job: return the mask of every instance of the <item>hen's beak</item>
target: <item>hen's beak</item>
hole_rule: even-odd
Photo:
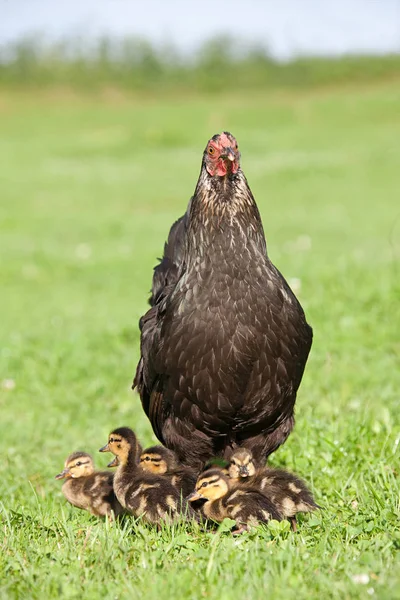
[[[197,500],[202,499],[205,497],[198,492],[199,491],[194,491],[194,492],[190,494],[187,498],[187,501],[192,502]]]
[[[240,466],[239,469],[239,475],[242,477],[248,477],[249,475],[248,467],[246,466]]]
[[[225,147],[223,150],[222,154],[221,152],[221,158],[230,160],[231,162],[235,161],[235,154],[232,148],[230,147]]]
[[[110,451],[108,443],[106,445],[99,449],[99,452],[108,452]]]
[[[55,476],[55,479],[63,479],[71,475],[69,469],[64,469],[63,471]]]
[[[106,466],[109,467],[117,467],[119,464],[118,458],[116,455],[115,458]]]

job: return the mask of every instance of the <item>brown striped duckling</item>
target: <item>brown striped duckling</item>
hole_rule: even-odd
[[[238,448],[231,456],[228,472],[230,478],[234,485],[239,483],[244,486],[257,489],[271,500],[273,504],[277,506],[282,515],[290,521],[295,532],[297,528],[296,514],[300,512],[310,512],[320,507],[316,504],[312,495],[305,482],[295,475],[282,469],[273,469],[268,467],[260,468],[256,468],[251,451],[245,448]]]
[[[205,499],[201,509],[207,519],[217,522],[222,522],[224,518],[230,518],[236,521],[236,525],[234,529],[235,534],[241,533],[250,527],[261,523],[265,523],[272,519],[282,520],[282,516],[276,506],[264,495],[256,490],[249,487],[242,487],[240,483],[235,485],[221,470],[213,468],[200,474],[196,483],[195,490],[187,499],[191,502]]]
[[[123,511],[122,507],[115,496],[113,488],[113,480],[114,474],[107,471],[95,471],[94,463],[92,457],[88,454],[84,452],[74,452],[65,460],[64,470],[55,477],[57,479],[67,479],[62,487],[62,491],[66,499],[73,505],[77,507],[88,511],[95,516],[106,516],[111,517],[120,515]]]
[[[139,459],[142,453],[142,449],[133,431],[125,426],[114,430],[109,434],[108,442],[99,452],[112,452],[116,457],[108,466],[118,466],[114,476],[114,488],[116,496],[124,508],[136,517],[141,517],[148,523],[158,524],[163,520],[171,522],[187,516],[194,516],[194,512],[181,497],[180,493],[168,478],[142,469],[139,464]]]
[[[169,477],[172,483],[185,498],[193,491],[197,478],[196,474],[191,468],[180,465],[176,455],[173,451],[168,449],[161,445],[157,445],[144,450],[140,457],[140,466],[144,471]]]

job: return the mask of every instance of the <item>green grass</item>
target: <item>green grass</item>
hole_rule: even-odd
[[[347,598],[400,599],[399,457],[400,321],[400,200],[399,191],[400,87],[395,83],[366,88],[343,88],[314,92],[136,99],[115,94],[111,99],[53,95],[28,96],[3,92],[0,97],[1,231],[1,308],[0,425],[2,456],[0,463],[1,531],[0,598],[142,598],[274,599]],[[273,457],[273,464],[295,470],[311,484],[322,512],[301,518],[298,534],[268,529],[234,539],[223,529],[216,535],[179,527],[156,532],[142,525],[111,526],[67,505],[54,478],[68,453],[79,448],[94,452],[99,467],[105,465],[108,457],[96,453],[112,427],[131,424],[146,445],[154,441],[137,395],[129,390],[139,352],[138,318],[145,310],[153,266],[173,220],[183,212],[197,180],[202,150],[209,136],[222,129],[230,129],[239,139],[243,166],[261,210],[271,258],[289,280],[301,280],[300,298],[316,337],[298,398],[296,428],[285,445]]]

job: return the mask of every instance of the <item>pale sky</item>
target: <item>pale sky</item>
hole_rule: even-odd
[[[25,34],[37,33],[49,40],[76,35],[89,40],[104,34],[112,36],[139,35],[156,42],[174,42],[182,51],[190,51],[207,38],[226,32],[241,39],[259,41],[268,46],[274,55],[283,59],[298,54],[340,54],[350,52],[400,52],[400,0],[202,0],[195,2],[188,0],[0,0],[0,42],[10,41]]]

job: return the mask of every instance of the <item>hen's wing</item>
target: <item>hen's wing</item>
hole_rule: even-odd
[[[141,332],[141,357],[137,367],[133,388],[137,387],[142,401],[143,407],[153,426],[155,433],[160,441],[162,441],[161,429],[162,407],[162,387],[159,383],[157,374],[153,371],[151,361],[148,360],[149,354],[154,345],[154,338],[157,333],[157,327],[159,316],[163,309],[163,300],[173,288],[177,281],[182,268],[188,215],[190,203],[187,212],[173,224],[170,230],[167,241],[164,246],[164,254],[158,265],[154,269],[151,293],[149,300],[151,307],[140,320],[139,325]]]
[[[186,232],[187,217],[187,212],[172,225],[167,240],[164,246],[164,252],[163,257],[158,265],[154,269],[151,293],[149,300],[150,305],[155,306],[163,296],[163,293],[166,287],[177,282],[182,264]]]

